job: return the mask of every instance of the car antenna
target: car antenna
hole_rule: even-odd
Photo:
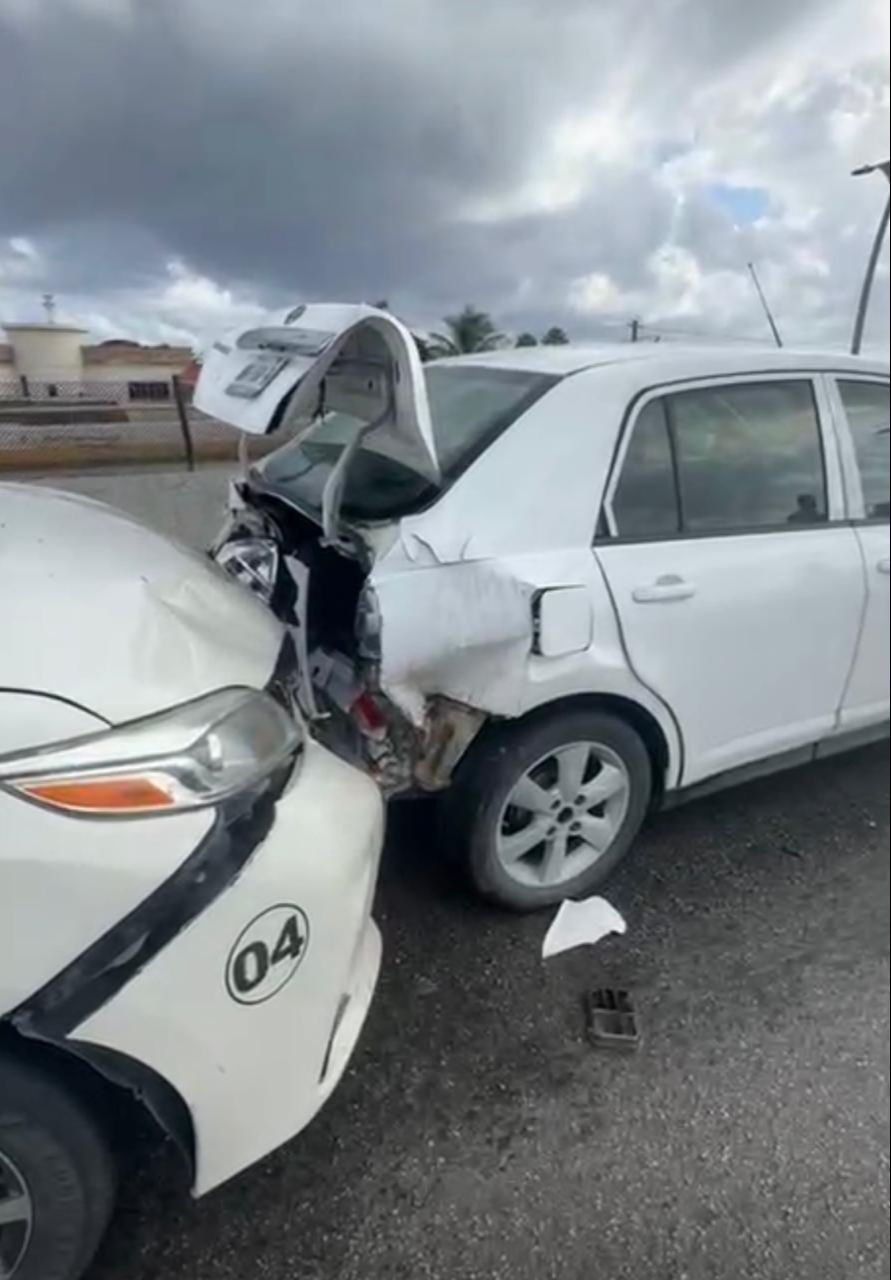
[[[777,348],[783,348],[783,342],[760,283],[754,264],[750,261],[747,266],[760,302],[769,324]]]

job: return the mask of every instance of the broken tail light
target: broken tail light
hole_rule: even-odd
[[[362,732],[367,736],[377,740],[382,740],[386,737],[388,729],[387,719],[372,694],[364,690],[353,702],[350,709],[350,714]]]

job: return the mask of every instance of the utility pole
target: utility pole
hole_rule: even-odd
[[[889,223],[891,212],[891,190],[888,197],[878,226],[869,257],[859,299],[852,338],[851,353],[856,355],[860,353],[868,306],[881,248]],[[883,173],[887,180],[891,185],[891,160],[882,163],[862,166],[852,172],[852,176],[862,176],[879,171]]]
[[[775,343],[778,348],[783,348],[783,343],[781,337],[760,283],[754,264],[750,261],[747,265],[755,288],[759,299],[769,324]]]

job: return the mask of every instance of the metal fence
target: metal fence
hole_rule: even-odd
[[[16,472],[37,474],[98,468],[125,468],[163,464],[190,469],[205,462],[237,461],[240,435],[237,431],[199,413],[191,405],[188,389],[173,380],[171,402],[122,403],[116,398],[55,396],[25,400],[0,395],[0,477]],[[250,441],[250,455],[256,457],[272,450],[279,442],[260,439]],[[108,388],[117,384],[100,384]]]
[[[99,381],[69,380],[39,380],[24,376],[0,379],[0,407],[11,402],[24,405],[52,401],[107,404],[148,403],[174,403],[174,381],[168,376],[152,378],[150,368],[144,377],[136,380],[110,379]],[[188,394],[188,388],[183,386],[183,394]]]

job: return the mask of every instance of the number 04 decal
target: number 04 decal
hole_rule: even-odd
[[[293,976],[303,959],[309,940],[309,927],[306,915],[300,908],[291,904],[278,904],[262,912],[244,928],[230,951],[226,967],[226,985],[229,995],[240,1004],[259,1004],[277,994]]]

